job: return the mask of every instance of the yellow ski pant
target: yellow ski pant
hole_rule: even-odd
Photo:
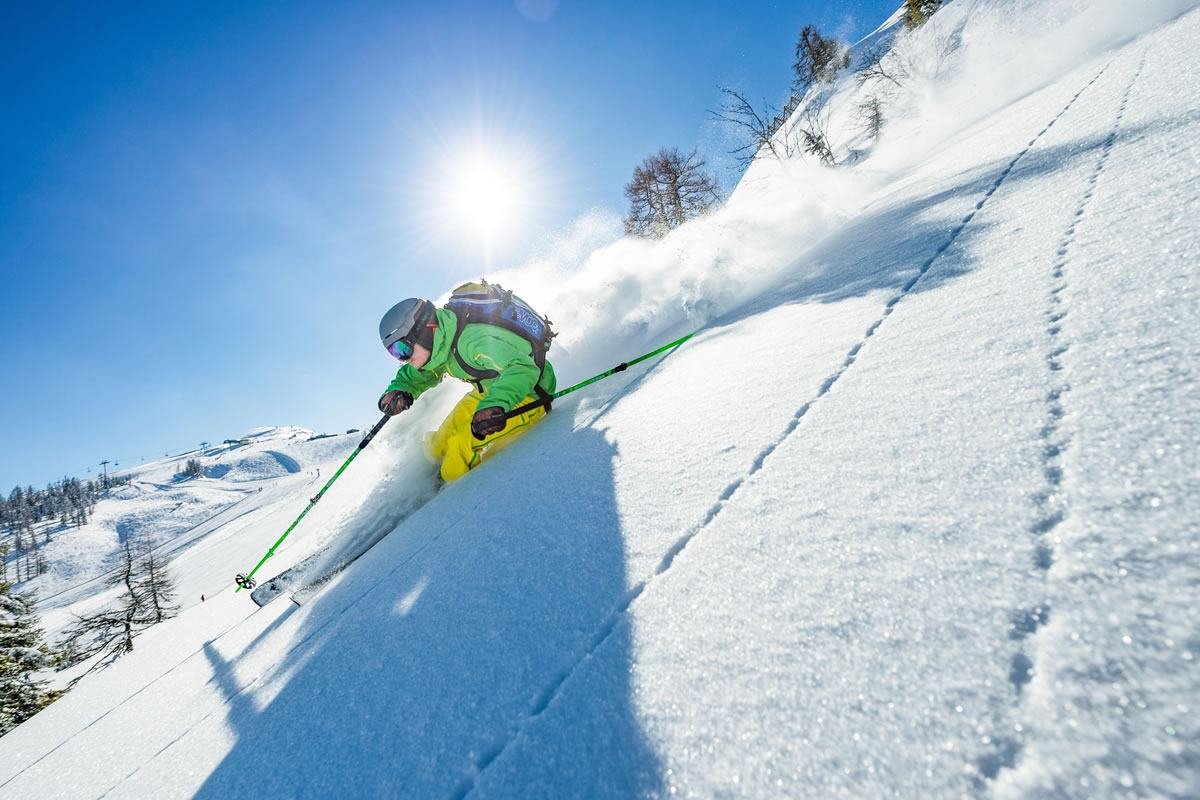
[[[482,398],[480,393],[473,389],[460,400],[439,427],[427,440],[428,449],[432,460],[441,462],[440,472],[443,479],[448,482],[460,478],[470,470],[513,441],[546,414],[546,406],[540,406],[509,420],[504,430],[488,436],[482,441],[475,439],[470,428],[472,418]],[[523,405],[537,398],[530,396],[521,401],[518,405]]]

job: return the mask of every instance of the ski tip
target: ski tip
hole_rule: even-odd
[[[277,580],[271,580],[254,590],[251,594],[251,598],[260,608],[263,607],[276,597],[282,592],[282,587],[278,586]]]

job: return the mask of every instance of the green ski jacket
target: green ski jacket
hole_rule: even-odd
[[[499,372],[499,376],[477,382],[483,394],[479,409],[497,406],[508,412],[534,393],[535,384],[548,393],[554,393],[556,386],[555,372],[547,359],[543,371],[534,363],[531,344],[522,336],[497,326],[481,323],[473,323],[466,326],[459,337],[457,349],[463,360],[474,369]],[[400,390],[410,393],[415,401],[421,394],[439,384],[446,374],[467,382],[476,383],[475,379],[461,368],[450,347],[459,324],[455,312],[439,307],[436,311],[437,325],[430,359],[420,370],[409,364],[403,364],[385,391]]]

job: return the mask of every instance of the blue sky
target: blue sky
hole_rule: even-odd
[[[718,84],[778,103],[786,99],[795,34],[808,21],[850,39],[868,33],[899,1],[829,2],[498,2],[58,4],[8,5],[0,18],[1,97],[7,123],[0,127],[0,349],[5,377],[0,398],[0,488],[86,474],[104,457],[130,465],[267,424],[297,424],[329,432],[368,425],[377,415],[373,402],[396,368],[376,339],[378,317],[404,296],[440,294],[454,281],[520,263],[536,244],[595,207],[623,213],[622,188],[637,162],[661,146],[698,147],[726,186],[737,179],[727,136],[706,114],[720,103]],[[532,198],[488,247],[436,195],[453,181],[453,158],[478,147],[499,162],[524,165]]]

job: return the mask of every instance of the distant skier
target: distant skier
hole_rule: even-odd
[[[428,300],[411,297],[393,306],[382,318],[379,331],[382,343],[391,355],[404,363],[377,404],[385,414],[395,415],[407,410],[422,393],[436,386],[447,373],[475,386],[465,395],[426,442],[430,456],[440,463],[440,474],[445,481],[458,479],[546,415],[549,399],[556,387],[555,371],[544,355],[554,335],[548,322],[515,295],[485,282],[460,285],[441,309]],[[513,409],[538,400],[546,402],[511,419],[505,417]]]

